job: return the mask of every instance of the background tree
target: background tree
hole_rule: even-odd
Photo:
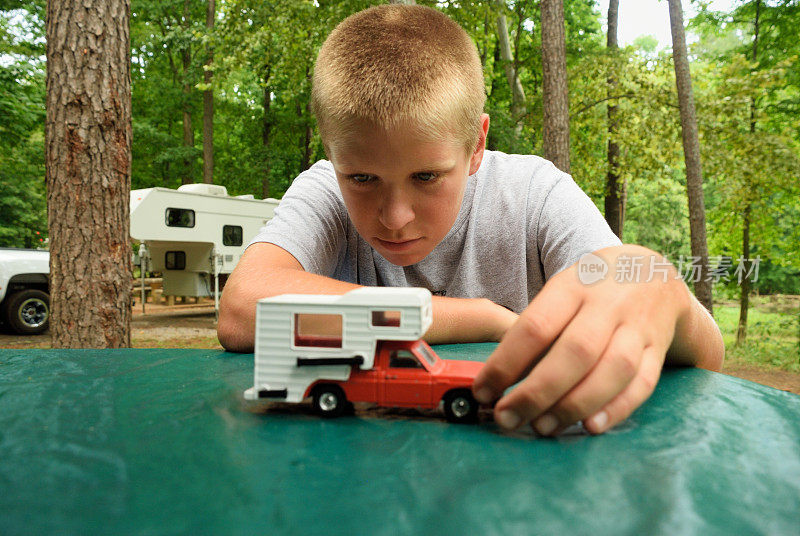
[[[50,243],[51,336],[53,348],[98,347],[130,347],[131,256],[129,226],[130,152],[131,127],[130,106],[129,3],[125,0],[93,3],[90,7],[78,0],[48,1],[47,8],[47,84],[46,165]]]
[[[706,43],[697,50],[704,63],[705,101],[701,127],[714,134],[705,137],[704,153],[714,179],[712,193],[718,200],[710,210],[714,229],[712,244],[721,254],[740,259],[744,274],[755,271],[750,257],[760,258],[759,277],[737,277],[740,306],[736,344],[742,344],[746,339],[750,293],[754,287],[769,291],[773,280],[791,292],[791,280],[800,281],[800,254],[788,244],[800,244],[800,233],[795,222],[800,221],[800,159],[797,152],[799,119],[796,112],[800,101],[800,79],[797,75],[800,46],[796,38],[796,29],[800,19],[800,4],[784,0],[770,5],[760,0],[752,0],[741,4],[730,13],[702,12],[695,23]]]
[[[626,196],[626,181],[621,181],[619,171],[619,145],[616,138],[618,106],[612,101],[609,105],[607,113],[608,119],[608,169],[606,182],[605,209],[605,218],[611,229],[618,237],[622,238],[623,234],[625,200]],[[607,49],[610,54],[616,54],[618,50],[617,32],[619,0],[610,0],[608,10]],[[612,72],[608,79],[608,87],[609,97],[613,97],[616,93],[618,87],[616,75]]]
[[[569,127],[568,86],[567,81],[563,2],[559,0],[542,0],[541,5],[543,105],[543,155],[563,171],[570,173]]]
[[[515,46],[513,53],[509,36],[507,18],[505,12],[506,7],[504,2],[498,1],[501,10],[497,16],[497,29],[498,43],[497,47],[499,51],[507,81],[511,91],[512,99],[510,109],[511,119],[514,124],[515,137],[520,138],[522,134],[523,121],[527,113],[525,101],[525,93],[519,75],[519,59],[516,53],[519,46]],[[522,30],[521,25],[524,18],[519,14],[526,4],[519,2],[514,5],[518,15],[517,19],[519,25],[516,32],[517,39],[521,38]]]
[[[46,238],[47,232],[43,149],[45,106],[45,67],[41,57],[45,54],[44,1],[16,2],[0,0],[0,12],[15,9],[16,16],[0,16],[0,79],[0,246],[29,247],[40,247]]]
[[[693,282],[696,297],[709,311],[713,312],[711,284],[709,279],[708,252],[706,236],[705,209],[697,125],[687,53],[682,8],[680,0],[669,0],[670,23],[673,43],[673,54],[680,111],[686,169],[687,190],[689,210],[692,254],[699,264],[699,277]]]
[[[213,183],[213,91],[211,85],[212,78],[213,48],[209,45],[207,55],[208,57],[204,66],[203,113],[203,182],[209,184]],[[215,0],[207,0],[206,25],[207,35],[207,39],[211,38],[215,22],[216,14]]]

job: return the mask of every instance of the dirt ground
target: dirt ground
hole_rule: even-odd
[[[173,306],[146,304],[146,314],[142,314],[141,305],[137,303],[133,310],[132,331],[132,346],[138,348],[222,348],[216,337],[216,328],[213,301],[203,299],[198,303],[177,304]],[[763,368],[748,364],[730,362],[726,362],[722,372],[729,375],[738,377],[800,395],[800,374],[774,369]],[[49,332],[36,336],[19,336],[0,330],[0,348],[47,348],[51,345]]]

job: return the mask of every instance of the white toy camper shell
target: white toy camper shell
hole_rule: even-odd
[[[255,400],[266,396],[288,402],[301,402],[309,385],[320,379],[347,380],[353,365],[359,365],[361,369],[372,369],[378,341],[419,340],[432,324],[432,300],[430,290],[417,288],[362,287],[341,295],[284,295],[258,300],[256,313],[254,386],[244,393],[246,399]]]
[[[249,242],[274,214],[279,201],[274,199],[255,200],[252,195],[240,196],[228,196],[225,186],[206,184],[186,184],[176,190],[165,188],[153,188],[134,190],[130,192],[130,236],[145,245],[141,256],[149,260],[147,270],[163,272],[164,295],[185,296],[215,296],[215,277],[232,272]]]

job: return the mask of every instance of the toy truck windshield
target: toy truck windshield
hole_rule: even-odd
[[[429,364],[432,368],[436,364],[438,359],[436,355],[432,353],[429,347],[425,344],[418,344],[415,348],[418,352]]]

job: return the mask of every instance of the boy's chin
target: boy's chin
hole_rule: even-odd
[[[386,251],[384,248],[377,248],[373,247],[380,255],[390,263],[394,265],[403,267],[415,264],[423,260],[431,251],[424,251],[406,252],[402,253]]]

